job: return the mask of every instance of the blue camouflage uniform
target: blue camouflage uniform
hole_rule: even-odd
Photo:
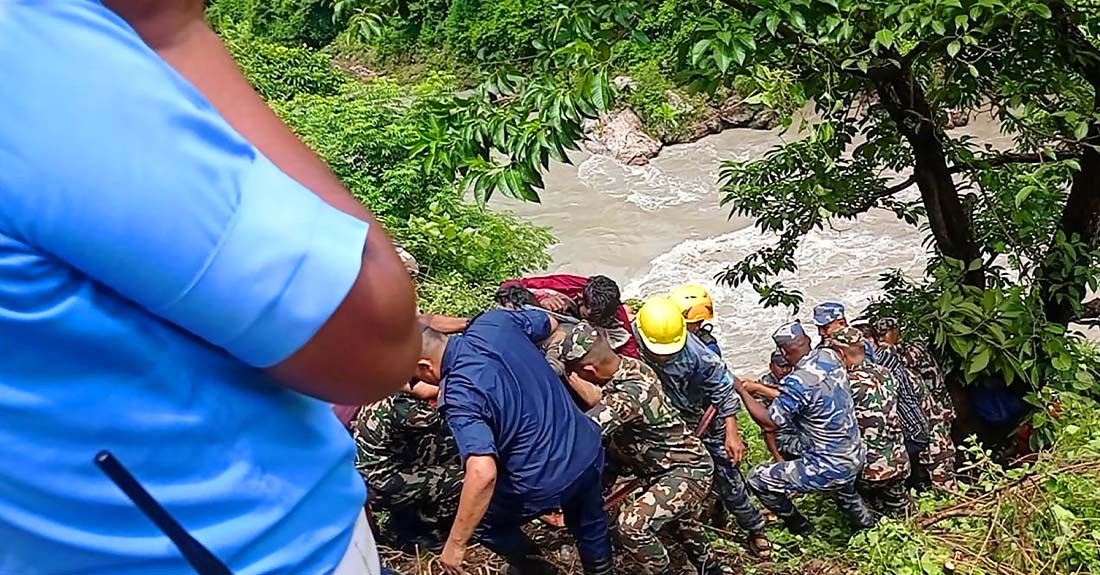
[[[855,484],[865,462],[865,450],[860,434],[848,382],[846,369],[838,354],[831,349],[820,348],[811,351],[798,362],[793,372],[782,380],[779,397],[767,407],[769,415],[777,427],[790,427],[796,430],[802,447],[801,459],[759,466],[749,474],[748,484],[763,504],[782,518],[787,519],[797,513],[787,493],[832,492],[843,510],[859,526],[870,526],[876,521],[856,491]],[[779,346],[804,335],[800,324],[794,324],[780,329],[773,338]]]
[[[736,415],[741,409],[740,400],[734,389],[732,376],[721,359],[704,345],[697,337],[689,333],[683,349],[663,363],[654,361],[647,353],[643,343],[641,357],[656,371],[666,395],[692,428],[697,427],[706,409],[711,405],[716,406],[716,415],[703,437],[703,443],[714,460],[718,491],[724,506],[736,519],[740,527],[750,532],[760,531],[764,527],[765,519],[750,499],[743,474],[731,461],[724,446],[725,418]],[[635,325],[635,336],[638,342],[644,342]]]

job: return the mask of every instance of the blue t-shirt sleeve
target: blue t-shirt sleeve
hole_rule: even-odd
[[[455,438],[462,460],[472,455],[497,455],[495,439],[487,420],[488,405],[484,397],[472,382],[458,375],[450,375],[443,385],[443,394],[440,407],[444,417]]]
[[[94,26],[87,22],[89,10],[60,4],[18,24],[33,41],[26,59],[12,66],[67,70],[65,74],[40,74],[28,69],[13,75],[27,81],[0,86],[0,101],[8,102],[10,117],[22,119],[0,128],[0,230],[67,264],[159,316],[255,366],[266,367],[282,361],[308,341],[343,300],[359,273],[368,224],[333,208],[277,168],[222,118],[200,93],[143,44],[128,26],[106,10],[96,9]],[[36,194],[4,194],[4,190],[36,189]]]

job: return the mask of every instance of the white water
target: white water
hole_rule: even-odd
[[[565,271],[582,275],[605,274],[618,280],[626,297],[641,297],[665,292],[683,283],[697,283],[706,286],[716,303],[716,331],[730,367],[748,375],[765,369],[772,330],[792,318],[787,308],[764,309],[752,288],[719,285],[714,278],[729,264],[771,241],[745,218],[727,219],[728,211],[720,207],[717,177],[722,160],[757,158],[782,139],[778,131],[729,130],[696,143],[667,148],[646,167],[625,167],[607,158],[575,154],[576,166],[553,165],[541,206],[501,200],[495,206],[508,208],[536,223],[552,227],[560,242],[552,251],[554,262],[550,271]],[[798,273],[779,279],[804,293],[806,303],[795,317],[810,325],[810,307],[829,298],[843,302],[853,317],[880,291],[878,277],[894,267],[914,277],[922,273],[928,255],[921,244],[923,235],[888,212],[875,210],[854,221],[837,222],[834,228],[806,235],[797,253]],[[984,140],[1003,143],[993,124],[984,120],[965,129]]]

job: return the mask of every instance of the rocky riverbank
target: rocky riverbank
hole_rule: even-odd
[[[746,103],[741,96],[733,96],[718,102],[707,102],[701,105],[691,102],[676,92],[670,90],[665,93],[666,104],[681,117],[690,118],[678,129],[655,135],[634,110],[628,107],[621,107],[604,114],[586,124],[585,129],[587,136],[585,147],[590,153],[609,156],[626,165],[645,165],[667,145],[694,142],[727,129],[740,128],[768,130],[777,126],[779,122],[777,116],[760,106]],[[622,92],[631,90],[634,82],[628,77],[620,77],[615,80],[616,87]]]

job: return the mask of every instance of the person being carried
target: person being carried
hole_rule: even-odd
[[[903,430],[897,411],[898,396],[895,381],[884,367],[871,363],[866,357],[864,346],[865,339],[861,331],[853,327],[843,327],[833,332],[828,339],[829,346],[840,354],[846,367],[858,424],[866,451],[866,461],[860,478],[857,482],[857,489],[871,507],[877,511],[892,515],[904,515],[912,505],[906,487],[910,466],[910,459],[905,447]]]
[[[653,370],[639,360],[618,355],[598,329],[588,322],[582,322],[574,328],[562,343],[560,355],[565,362],[567,371],[598,387],[600,396],[587,398],[588,415],[602,428],[605,439],[609,439],[647,485],[646,489],[618,515],[616,534],[619,543],[637,562],[645,574],[658,575],[668,572],[670,564],[669,554],[656,534],[669,523],[689,560],[701,575],[716,575],[723,572],[712,555],[706,537],[698,523],[712,481],[713,464],[701,441],[690,433],[678,412],[667,399]]]
[[[638,345],[630,329],[630,319],[627,308],[621,301],[621,294],[618,284],[608,276],[596,275],[587,278],[568,274],[557,274],[548,276],[523,278],[505,281],[501,286],[519,285],[531,291],[538,300],[539,306],[556,313],[567,313],[571,308],[577,310],[578,319],[585,319],[606,330],[607,335],[618,353],[630,357],[638,358]]]
[[[394,548],[412,550],[419,547],[437,552],[442,551],[442,541],[439,535],[448,531],[457,511],[463,471],[454,439],[435,405],[439,389],[433,385],[418,383],[409,389],[362,408],[352,430],[357,447],[356,466],[369,488],[372,508],[387,512],[388,518],[381,530],[380,541]]]
[[[535,343],[547,338],[557,323],[541,310],[491,310],[474,319],[463,334],[447,336],[424,326],[416,377],[419,381],[440,386],[440,409],[455,438],[465,471],[457,515],[441,556],[442,563],[451,572],[460,571],[468,543],[476,529],[481,544],[504,557],[521,574],[547,572],[549,564],[538,559],[535,545],[523,532],[520,526],[547,512],[561,508],[567,528],[575,538],[585,574],[604,575],[613,570],[608,518],[602,507],[601,482],[603,455],[599,427],[579,410]]]
[[[685,318],[687,329],[701,341],[709,349],[721,358],[721,349],[716,338],[713,334],[713,324],[706,322],[712,322],[715,316],[713,302],[708,292],[701,285],[684,285],[672,291],[669,296],[679,305]]]
[[[952,435],[952,424],[956,417],[954,405],[941,368],[926,346],[919,342],[901,338],[898,323],[895,318],[882,318],[874,323],[875,338],[881,340],[884,346],[894,349],[906,367],[911,378],[924,384],[923,405],[929,428],[929,447],[920,453],[917,462],[929,478],[934,488],[950,492],[957,488],[955,472],[956,451]]]
[[[738,429],[736,415],[741,406],[734,388],[734,379],[720,358],[687,331],[684,318],[678,305],[667,296],[655,296],[647,299],[637,315],[634,326],[635,335],[641,343],[642,358],[658,375],[664,392],[683,417],[693,428],[698,426],[709,406],[715,406],[715,415],[702,441],[715,462],[717,491],[728,512],[734,516],[739,526],[750,534],[749,541],[750,550],[761,558],[770,555],[771,546],[764,532],[765,519],[751,501],[739,466],[746,450]]]
[[[769,365],[769,372],[763,375],[759,381],[745,381],[743,386],[766,407],[779,396],[779,391],[783,379],[793,371],[793,366],[787,361],[782,352],[777,349],[771,353]],[[765,432],[765,442],[775,461],[789,460],[798,458],[802,450],[797,433],[789,427],[781,427],[774,434],[774,440],[771,434]]]
[[[778,428],[790,425],[798,432],[803,450],[800,459],[761,465],[749,474],[748,484],[763,504],[775,513],[792,533],[807,533],[813,526],[792,504],[788,493],[830,492],[835,498],[841,509],[856,526],[862,528],[873,526],[877,521],[856,490],[855,484],[865,460],[865,452],[857,424],[845,366],[835,351],[825,348],[812,349],[810,339],[798,322],[778,328],[773,335],[774,341],[794,370],[781,381],[779,396],[766,408],[748,392],[740,379],[736,383],[737,389],[750,415],[765,432],[774,433]]]

